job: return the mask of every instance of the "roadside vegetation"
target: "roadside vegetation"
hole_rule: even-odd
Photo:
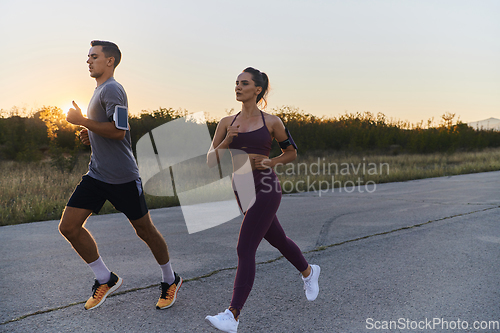
[[[418,124],[389,120],[382,114],[374,115],[368,112],[344,115],[336,118],[315,117],[288,105],[270,111],[283,119],[299,148],[299,157],[294,163],[276,168],[285,193],[289,193],[330,188],[348,189],[355,185],[361,185],[500,170],[500,132],[474,129],[455,119],[455,114],[446,113],[436,125],[432,119]],[[69,196],[87,170],[90,149],[81,145],[76,135],[79,129],[67,123],[61,109],[54,107],[43,107],[30,114],[0,111],[0,225],[59,219]],[[157,126],[187,114],[186,110],[160,109],[146,112],[130,119],[131,133],[134,148],[138,139]],[[179,205],[177,197],[158,197],[146,195],[150,209]],[[217,120],[212,120],[207,123],[212,136],[217,124]],[[111,204],[107,203],[100,213],[116,212]],[[271,156],[279,154],[279,147],[274,142]]]

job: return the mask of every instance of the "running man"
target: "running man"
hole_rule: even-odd
[[[94,40],[91,44],[87,62],[89,66],[90,76],[96,80],[97,86],[88,106],[87,117],[82,116],[81,110],[75,102],[67,115],[67,122],[84,127],[80,134],[81,142],[91,146],[92,151],[88,172],[83,177],[71,196],[63,213],[59,226],[59,231],[71,244],[74,249],[95,273],[95,282],[92,288],[92,295],[85,304],[85,309],[92,309],[101,305],[107,296],[119,288],[123,280],[108,269],[100,255],[95,240],[84,225],[92,212],[98,213],[107,199],[115,208],[126,215],[138,235],[149,247],[162,271],[161,295],[156,305],[157,309],[164,309],[173,305],[183,280],[171,267],[167,245],[163,237],[153,224],[146,203],[136,161],[132,153],[130,131],[116,128],[113,116],[116,105],[128,107],[127,95],[123,87],[113,77],[116,66],[120,63],[121,53],[117,45],[111,42]]]

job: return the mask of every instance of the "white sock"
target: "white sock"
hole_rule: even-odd
[[[107,267],[103,261],[101,257],[100,257],[95,261],[87,265],[91,268],[95,275],[97,281],[101,284],[107,283],[110,279],[111,272],[110,271]]]
[[[172,270],[170,262],[165,263],[167,264],[161,265],[160,266],[160,267],[162,271],[162,282],[169,283],[167,284],[172,284],[175,280],[175,278],[173,270]]]

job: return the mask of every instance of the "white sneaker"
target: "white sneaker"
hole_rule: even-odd
[[[237,333],[237,329],[239,321],[234,319],[233,313],[228,309],[226,309],[225,312],[220,313],[215,316],[206,316],[205,321],[215,328],[228,333]]]
[[[302,279],[304,282],[304,288],[306,296],[306,298],[310,301],[314,301],[317,297],[319,293],[319,286],[318,281],[321,269],[318,265],[311,265],[311,271],[310,275],[306,278],[302,277]]]

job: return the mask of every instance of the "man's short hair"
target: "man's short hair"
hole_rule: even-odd
[[[112,42],[106,41],[95,40],[91,41],[91,47],[98,46],[102,46],[102,50],[106,57],[114,57],[115,61],[114,62],[114,68],[116,68],[120,62],[121,58],[121,52],[116,44]]]

